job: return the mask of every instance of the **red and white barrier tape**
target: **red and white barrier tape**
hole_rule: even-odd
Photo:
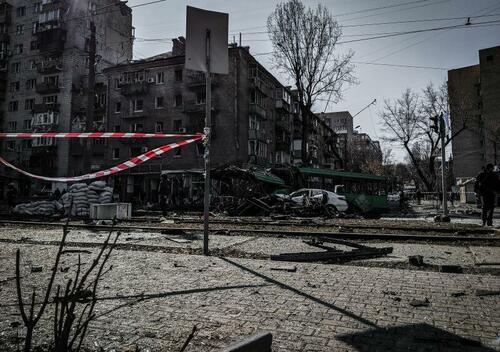
[[[200,133],[192,134],[183,134],[147,133],[134,133],[112,132],[102,132],[80,133],[76,132],[70,133],[59,133],[0,133],[0,139],[13,138],[25,139],[32,138],[161,138],[184,137],[200,137],[204,136]]]
[[[167,152],[174,149],[183,147],[191,143],[202,140],[203,136],[204,135],[198,134],[192,138],[158,147],[111,168],[101,171],[84,175],[72,177],[48,177],[32,174],[16,167],[1,157],[0,158],[0,163],[26,176],[45,181],[67,183],[84,181],[103,177],[115,174],[122,171],[133,168]],[[82,138],[107,138],[105,137],[79,137]],[[16,138],[33,138],[31,137],[13,137]],[[73,138],[71,137],[59,137],[62,138]],[[128,137],[131,138],[139,138],[137,137]],[[138,137],[142,139],[146,137]]]

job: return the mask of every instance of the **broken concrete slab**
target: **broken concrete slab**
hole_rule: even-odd
[[[271,267],[270,269],[274,271],[282,271],[291,272],[295,272],[297,271],[297,267],[295,266],[281,266],[277,267]]]

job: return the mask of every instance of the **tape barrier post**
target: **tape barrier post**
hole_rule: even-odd
[[[67,183],[84,181],[112,175],[125,170],[133,168],[174,149],[183,147],[189,144],[202,140],[203,136],[202,134],[195,134],[192,138],[160,146],[120,164],[105,170],[74,177],[49,177],[32,174],[13,165],[1,157],[0,158],[0,163],[26,176],[37,179],[50,182],[58,182]],[[56,134],[59,135],[65,135],[67,136],[49,137],[44,137],[49,134],[43,134],[43,138],[155,138],[150,135],[157,137],[157,134],[149,134],[149,137],[142,136],[128,137],[117,137],[103,136],[103,134],[112,135],[115,133],[101,133],[101,136],[89,136],[91,134],[86,134],[87,136],[68,136],[67,132],[66,134]],[[16,134],[24,136],[13,136],[5,137],[6,133],[0,133],[0,138],[37,138],[32,136],[37,134]],[[74,134],[77,135],[86,135],[84,134]],[[171,137],[176,135],[167,135]]]

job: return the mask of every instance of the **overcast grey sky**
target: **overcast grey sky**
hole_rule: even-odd
[[[349,110],[353,115],[376,98],[378,103],[363,112],[355,118],[354,126],[361,125],[361,132],[366,132],[376,139],[383,135],[378,122],[377,112],[381,109],[384,99],[395,99],[407,88],[421,90],[430,82],[439,85],[447,79],[447,69],[478,64],[478,49],[500,45],[500,22],[479,27],[469,27],[458,29],[428,32],[351,43],[340,46],[340,50],[352,49],[355,53],[354,61],[435,67],[444,69],[405,68],[362,64],[356,64],[356,75],[361,83],[347,89],[343,101],[329,107],[328,111]],[[499,14],[495,16],[472,18],[471,23],[500,20],[500,0],[431,0],[371,11],[364,10],[408,3],[412,0],[303,0],[304,5],[313,6],[319,3],[327,6],[343,27],[344,41],[375,36],[379,33],[397,32],[464,24],[466,20],[446,20],[384,25],[352,26],[362,24],[429,19],[440,19],[467,16],[490,15]],[[133,20],[137,38],[170,38],[184,35],[186,5],[229,13],[229,31],[238,37],[237,33],[242,32],[242,44],[250,46],[251,53],[257,54],[273,51],[267,33],[264,33],[267,17],[281,0],[194,0],[190,1],[168,0],[163,2],[133,9]],[[134,58],[138,59],[171,50],[170,41],[142,42],[138,39],[134,46]],[[281,74],[273,65],[271,55],[258,55],[259,61],[280,78],[283,83],[290,84],[289,78]],[[130,7],[150,0],[129,0]],[[315,107],[315,111],[324,111],[322,102]],[[404,154],[400,151],[395,154],[400,160]]]

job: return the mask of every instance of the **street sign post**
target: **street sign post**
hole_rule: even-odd
[[[204,156],[205,160],[204,210],[204,228],[203,255],[209,255],[209,218],[210,196],[210,150],[212,121],[211,116],[212,108],[211,73],[228,74],[228,14],[200,9],[187,6],[186,40],[185,68],[190,70],[201,71],[205,73],[206,83],[206,91],[205,102],[206,106],[205,125],[204,131],[205,137],[205,152]]]

